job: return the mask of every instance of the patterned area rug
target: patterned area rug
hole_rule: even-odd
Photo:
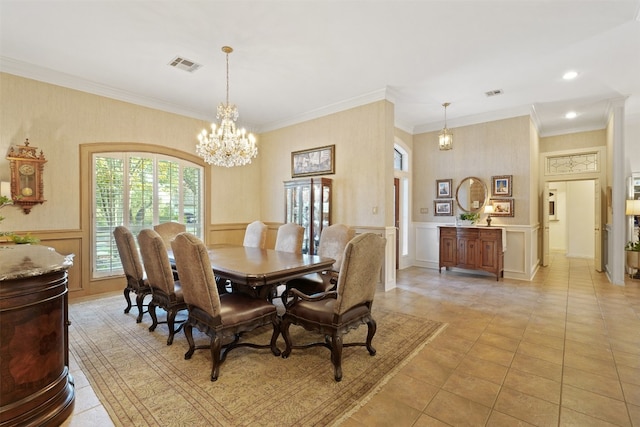
[[[137,311],[134,307],[129,314],[123,314],[124,299],[121,294],[70,303],[70,349],[116,426],[188,425],[193,426],[307,426],[336,424],[363,403],[420,349],[443,329],[442,323],[373,308],[378,328],[373,343],[378,353],[371,358],[364,347],[343,348],[343,380],[338,383],[334,381],[329,349],[321,347],[293,351],[288,359],[274,356],[269,349],[238,348],[231,351],[221,366],[219,380],[210,382],[211,358],[208,350],[197,350],[190,361],[183,358],[188,346],[183,332],[177,333],[172,346],[166,346],[167,328],[162,324],[152,333],[147,330],[151,320],[146,313],[141,324],[134,322]],[[290,329],[294,344],[319,338],[294,325]],[[253,342],[268,343],[271,329],[266,327],[246,337]],[[345,342],[363,341],[367,331],[366,324],[346,335]],[[196,344],[208,344],[208,338],[194,329]],[[279,336],[278,346],[283,351],[285,342]]]

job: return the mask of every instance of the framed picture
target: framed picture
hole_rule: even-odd
[[[514,216],[514,199],[490,199],[490,202],[493,208],[493,213],[490,215],[493,217],[499,216],[510,217]]]
[[[330,174],[334,174],[335,152],[335,145],[331,145],[307,150],[297,151],[291,153],[291,169],[293,178],[298,177]]]
[[[503,175],[501,176],[492,176],[491,180],[492,184],[492,188],[491,193],[492,197],[512,197],[512,175]]]
[[[453,204],[452,200],[434,200],[434,216],[453,216]]]
[[[452,198],[452,179],[445,179],[441,180],[436,180],[436,190],[437,198]]]

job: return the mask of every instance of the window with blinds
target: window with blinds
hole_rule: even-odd
[[[93,257],[93,277],[101,277],[122,274],[122,267],[113,235],[113,229],[120,225],[126,226],[136,236],[143,228],[152,228],[154,224],[172,221],[186,224],[188,232],[202,238],[203,230],[202,190],[203,168],[185,160],[147,153],[101,153],[93,155],[93,200],[92,235],[94,252]]]

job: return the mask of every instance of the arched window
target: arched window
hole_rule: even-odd
[[[173,221],[186,224],[187,231],[201,238],[203,234],[203,217],[202,196],[204,175],[202,166],[195,164],[183,159],[146,152],[102,152],[93,154],[92,168],[93,178],[92,198],[93,202],[92,230],[93,250],[93,277],[99,277],[122,274],[122,267],[113,235],[114,227],[121,225],[126,226],[136,236],[141,230],[163,222]]]

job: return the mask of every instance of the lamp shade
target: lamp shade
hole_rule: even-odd
[[[626,215],[640,215],[640,200],[627,200],[626,203]]]
[[[490,214],[494,213],[494,210],[492,205],[486,205],[484,208],[484,213],[486,214]]]

